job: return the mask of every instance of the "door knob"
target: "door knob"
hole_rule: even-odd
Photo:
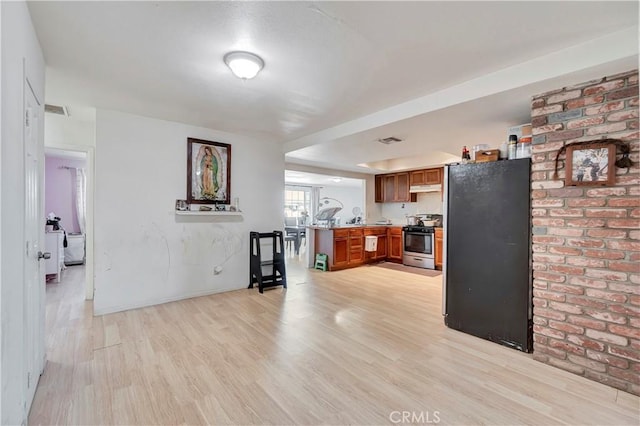
[[[49,252],[44,252],[38,251],[38,260],[43,259],[50,259],[51,255],[51,253]]]

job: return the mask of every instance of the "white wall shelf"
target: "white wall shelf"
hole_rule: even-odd
[[[228,211],[180,211],[176,210],[175,213],[176,215],[193,216],[241,216],[243,212],[235,211],[236,212]]]

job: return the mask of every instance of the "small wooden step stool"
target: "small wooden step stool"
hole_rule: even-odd
[[[250,232],[250,283],[248,288],[253,288],[255,282],[258,284],[259,292],[263,293],[264,288],[273,287],[281,285],[287,289],[285,264],[284,245],[283,235],[282,231],[274,231],[269,233]],[[262,259],[260,239],[272,239],[273,255],[272,259]],[[269,274],[263,274],[263,266],[267,271],[271,266]]]

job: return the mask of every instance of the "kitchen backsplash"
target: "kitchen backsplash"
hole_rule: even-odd
[[[426,193],[417,193],[417,202],[413,203],[382,203],[382,216],[387,219],[391,220],[393,224],[404,225],[406,222],[406,216],[411,215],[428,213],[433,214],[442,214],[443,209],[442,198],[442,194],[439,192],[430,192]]]

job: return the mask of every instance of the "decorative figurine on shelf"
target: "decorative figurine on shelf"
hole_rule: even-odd
[[[199,208],[199,211],[212,211],[212,208],[208,206],[201,205]]]
[[[226,206],[223,204],[216,204],[215,207],[215,211],[226,211]]]
[[[177,201],[176,199],[175,209],[178,211],[185,211],[189,210],[189,207],[186,200],[182,200],[178,199]]]

